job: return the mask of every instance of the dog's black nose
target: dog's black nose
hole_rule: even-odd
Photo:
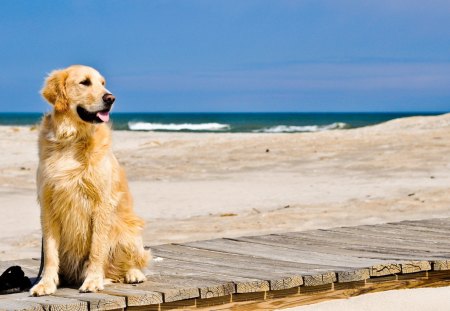
[[[115,99],[115,98],[112,94],[108,93],[107,93],[105,94],[104,94],[102,98],[104,102],[105,103],[110,106],[114,103]]]

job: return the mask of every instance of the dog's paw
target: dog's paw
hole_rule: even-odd
[[[130,284],[137,283],[141,283],[145,281],[146,279],[145,275],[143,274],[141,270],[134,268],[133,268],[129,270],[128,271],[125,276],[125,282]]]
[[[79,289],[80,292],[96,292],[104,289],[104,284],[103,277],[99,275],[88,275],[82,285]]]
[[[49,295],[55,293],[57,288],[57,282],[46,279],[42,279],[38,284],[31,288],[30,293],[31,296],[40,296]]]

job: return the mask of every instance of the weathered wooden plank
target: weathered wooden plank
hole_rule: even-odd
[[[420,272],[423,271],[427,271],[431,270],[431,266],[430,262],[426,261],[412,261],[410,262],[402,263],[401,265],[403,274]]]
[[[169,275],[153,274],[147,275],[147,282],[132,285],[128,284],[115,284],[109,285],[105,290],[106,293],[112,293],[111,289],[116,290],[115,295],[119,291],[126,289],[133,289],[153,293],[158,293],[162,294],[163,302],[171,302],[179,300],[195,298],[200,297],[200,292],[204,293],[204,295],[211,295],[211,293],[222,293],[222,295],[229,295],[234,285],[229,282],[224,281],[222,282],[200,277],[187,276],[186,273],[180,273],[176,275]],[[137,297],[137,301],[139,302],[142,300]],[[167,269],[171,269],[169,266]],[[265,282],[268,286],[268,282]]]
[[[175,273],[182,267],[190,270],[193,275],[214,277],[218,280],[229,280],[236,284],[238,293],[243,293],[251,288],[251,292],[262,291],[268,290],[266,281],[270,282],[270,290],[281,290],[299,286],[305,282],[307,286],[311,286],[320,285],[336,281],[336,277],[334,272],[327,272],[315,275],[306,275],[302,278],[300,274],[293,272],[295,269],[291,269],[287,272],[283,272],[279,271],[279,267],[276,262],[272,262],[271,266],[266,269],[272,269],[272,273],[268,274],[267,270],[260,269],[260,280],[256,280],[254,274],[248,276],[245,272],[239,265],[232,270],[225,266],[211,264],[209,265],[202,265],[201,262],[205,257],[198,256],[198,262],[186,262],[172,261],[163,257],[163,264],[161,269],[168,268],[166,272],[161,270],[160,274]],[[256,267],[261,268],[257,262],[250,263]],[[233,265],[237,264],[233,261],[227,261]],[[245,279],[252,276],[255,279]],[[315,271],[309,271],[310,274]]]
[[[342,283],[359,281],[367,279],[370,277],[370,272],[368,268],[364,268],[366,269],[356,269],[352,271],[340,271],[336,273],[337,275],[337,282]]]
[[[391,290],[410,288],[431,287],[441,287],[450,285],[447,274],[446,278],[438,278],[431,276],[427,279],[393,280],[364,284],[364,282],[356,282],[358,286],[341,286],[346,284],[342,283],[334,290],[327,290],[308,292],[307,287],[300,287],[300,293],[283,296],[272,299],[249,300],[241,299],[242,302],[234,302],[222,305],[215,306],[213,310],[269,310],[291,308],[329,300],[342,299],[369,293]],[[211,310],[211,307],[204,309],[196,309],[199,310]],[[271,298],[271,294],[267,292],[267,298]]]
[[[336,282],[337,280],[336,272],[332,271],[327,273],[323,273],[319,275],[305,275],[304,278],[304,285],[307,286],[317,286]]]
[[[407,249],[401,247],[394,249],[391,247],[375,246],[367,246],[364,248],[360,246],[354,248],[350,246],[345,247],[345,249],[357,249],[362,252],[361,257],[368,256],[372,258],[376,256],[381,256],[385,258],[385,260],[392,262],[398,262],[412,260],[433,260],[445,259],[450,257],[450,252],[439,251],[435,249],[429,249],[428,251],[419,249],[420,248],[414,249],[412,246]],[[375,253],[379,255],[371,255]]]
[[[396,223],[388,223],[391,224],[398,224],[417,227],[420,228],[425,228],[435,230],[440,230],[449,231],[450,229],[450,222],[449,218],[440,218],[438,219],[427,219],[415,221],[403,221]]]
[[[40,304],[27,301],[10,299],[1,299],[0,302],[0,311],[14,311],[18,310],[23,311],[44,311],[43,307]]]
[[[84,301],[73,299],[51,296],[42,296],[40,297],[30,297],[20,299],[23,301],[27,301],[40,304],[45,310],[58,311],[88,311],[88,303]]]
[[[448,218],[434,218],[422,220],[425,224],[429,224],[433,226],[436,226],[445,228],[449,228],[450,226],[450,217],[446,217]],[[422,221],[418,221],[418,222],[422,222]]]
[[[418,227],[410,227],[403,225],[384,224],[374,227],[355,228],[355,230],[362,230],[366,231],[372,235],[374,231],[379,234],[388,236],[394,234],[396,238],[410,238],[421,241],[431,239],[433,242],[443,236],[448,234],[448,232],[442,232],[419,230],[415,229]],[[441,241],[447,248],[450,242],[446,241]]]
[[[262,292],[270,290],[270,286],[268,282],[264,283],[261,283],[260,281],[256,281],[252,284],[253,283],[245,283],[237,284],[236,287],[236,293],[239,294]]]
[[[200,291],[198,287],[196,287],[200,284],[190,284],[186,283],[184,287],[182,286],[174,286],[173,283],[168,283],[163,281],[161,282],[156,282],[150,279],[149,282],[142,283],[137,289],[144,290],[149,290],[154,291],[160,289],[161,293],[163,294],[163,298],[164,302],[171,302],[188,299],[200,297]],[[202,283],[203,288],[209,288],[213,286],[203,285]]]
[[[189,243],[188,245],[195,247],[212,249],[215,250],[225,250],[231,252],[250,254],[275,259],[279,258],[284,259],[288,258],[292,261],[301,261],[310,260],[311,262],[318,256],[323,255],[312,252],[309,258],[293,258],[291,252],[295,255],[296,250],[289,249],[287,250],[281,247],[263,245],[245,242],[241,242],[223,239],[223,240],[204,241],[196,243]],[[371,259],[358,260],[356,264],[353,260],[351,266],[340,257],[338,256],[330,256],[326,259],[331,261],[331,257],[335,261],[340,262],[337,264],[347,264],[350,269],[337,272],[337,278],[338,282],[347,282],[364,280],[370,277],[369,269],[362,269],[360,268],[368,265],[372,265],[377,261],[369,260]],[[303,256],[307,255],[303,252],[301,252]]]
[[[156,256],[196,262],[199,260],[204,260],[211,264],[218,264],[242,267],[255,266],[270,269],[276,264],[277,270],[290,272],[295,271],[316,271],[314,272],[327,271],[336,267],[345,268],[337,265],[330,265],[312,264],[286,260],[276,260],[269,258],[237,253],[231,253],[223,250],[221,251],[192,247],[186,244],[171,244],[169,245],[161,245],[152,247],[152,251],[154,251]]]
[[[302,285],[303,281],[301,274],[279,272],[274,269],[270,270],[258,269],[259,267],[252,269],[248,267],[232,267],[219,264],[211,264],[199,261],[197,262],[191,262],[183,260],[177,260],[166,258],[159,267],[155,265],[156,271],[163,275],[181,270],[181,274],[189,273],[191,277],[198,276],[210,279],[217,282],[230,281],[236,284],[237,288],[249,288],[249,284],[260,284],[262,291],[266,290],[268,281],[272,290],[278,290],[290,288]],[[257,291],[257,288],[253,288],[253,291]]]
[[[329,266],[315,264],[311,264],[271,259],[242,254],[229,253],[221,251],[216,251],[191,247],[184,245],[162,245],[151,248],[156,257],[168,258],[180,260],[185,260],[194,263],[202,262],[214,265],[221,265],[238,268],[238,269],[252,267],[258,268],[260,270],[272,271],[273,270],[280,273],[294,273],[298,274],[309,273],[318,274],[323,272],[327,274],[330,270],[339,269],[341,270],[346,268],[337,265]]]
[[[399,247],[403,244],[408,245],[415,243],[420,243],[417,247],[423,246],[423,242],[426,245],[440,244],[442,250],[449,251],[450,249],[450,241],[442,240],[442,236],[426,233],[417,234],[416,232],[409,232],[406,230],[397,229],[392,227],[385,227],[382,225],[378,225],[376,226],[364,226],[352,227],[336,228],[331,231],[336,232],[342,232],[351,233],[365,237],[369,238],[372,237],[376,237],[382,239],[390,239],[391,243],[396,241],[400,242]]]
[[[356,234],[360,237],[368,232],[373,235],[377,235],[377,237],[385,237],[386,243],[391,241],[391,233],[396,233],[398,237],[403,237],[402,232],[396,232],[397,230],[392,228],[390,229],[383,225],[378,225],[376,226],[371,226],[368,230],[368,226],[364,226],[353,228],[339,228],[331,230],[333,234],[334,233],[339,232],[343,232],[346,234]],[[425,260],[421,261],[402,262],[400,266],[402,273],[412,273],[422,271],[427,271],[431,270],[431,266],[429,262]],[[422,256],[427,257],[432,257],[432,254],[428,254],[428,256],[423,254],[419,255],[417,250],[411,249],[411,259],[417,259]],[[389,253],[390,250],[384,250],[384,252]],[[372,267],[371,271],[377,270],[379,269],[372,269],[376,267]],[[380,243],[380,238],[376,240]],[[399,247],[396,243],[394,247]],[[389,257],[389,254],[388,254],[384,257]],[[384,231],[380,232],[380,228]],[[378,272],[376,276],[379,276]],[[364,227],[364,229],[360,228]]]
[[[186,305],[197,299],[230,297],[237,293],[237,297],[262,297],[263,292],[276,290],[273,297],[285,292],[296,293],[296,288],[319,287],[336,281],[335,289],[348,289],[359,288],[365,279],[372,277],[378,277],[376,284],[384,283],[383,277],[397,275],[395,279],[403,282],[407,279],[425,277],[432,268],[445,274],[450,268],[450,241],[446,238],[450,232],[450,219],[392,223],[382,225],[350,227],[253,237],[244,237],[233,239],[221,239],[189,243],[182,245],[167,245],[154,247],[155,255],[164,258],[154,264],[148,277],[149,281],[138,285],[120,284],[108,285],[101,294],[80,294],[76,290],[60,289],[55,296],[31,298],[19,296],[0,297],[0,302],[11,302],[27,305],[31,308],[52,309],[86,310],[86,306],[90,305],[93,310],[123,309],[125,298],[130,308],[153,308],[160,309],[171,306]],[[39,260],[0,263],[0,269],[15,265],[19,265],[30,274],[38,273]],[[54,299],[66,299],[63,303]]]
[[[218,239],[214,240],[186,243],[186,245],[193,247],[233,253],[245,254],[257,257],[268,258],[275,260],[281,260],[306,263],[312,264],[317,263],[327,265],[338,265],[350,268],[360,268],[372,264],[377,264],[381,261],[379,260],[352,258],[347,258],[331,254],[312,252],[307,251],[309,250],[299,250],[291,249],[275,246],[271,246],[228,239]]]
[[[164,302],[172,302],[178,300],[182,297],[190,297],[185,299],[203,297],[214,294],[218,296],[221,295],[227,295],[234,292],[234,285],[229,281],[219,281],[206,278],[201,275],[196,277],[188,276],[185,273],[177,275],[147,275],[148,282],[136,285],[138,288],[142,288],[161,291],[164,295]],[[168,269],[172,269],[169,266]]]
[[[285,236],[294,237],[300,239],[311,239],[311,243],[325,243],[328,241],[333,241],[341,244],[344,249],[351,247],[371,247],[386,250],[388,254],[392,253],[402,255],[408,255],[412,250],[421,251],[428,253],[433,250],[438,250],[432,246],[424,244],[422,240],[406,239],[401,235],[388,234],[375,231],[361,230],[350,228],[336,228],[329,230],[319,230],[307,232],[303,234],[297,233],[288,233],[280,235]]]
[[[270,290],[283,290],[292,288],[297,287],[303,285],[304,282],[302,277],[301,276],[297,276],[292,276],[280,277],[278,278],[269,280],[270,286]]]
[[[295,243],[299,241],[292,239],[288,240],[281,238],[278,236],[268,235],[270,236],[243,237],[235,240],[240,241],[261,244],[271,246],[283,246],[287,248],[294,247],[295,250],[298,247],[303,247],[311,251],[311,246],[301,243]],[[346,282],[362,280],[367,279],[371,273],[367,274],[367,269],[356,269],[350,272],[346,271],[339,272],[341,282]],[[347,255],[349,257],[347,250],[341,251],[340,249],[332,248],[332,251],[330,253],[330,248],[314,248],[313,251],[318,254],[320,250],[321,253],[335,254],[337,249],[339,251],[339,255],[343,256]],[[392,272],[392,266],[391,270],[384,269],[380,269],[382,265],[375,265],[371,266],[369,271],[372,269],[377,276],[386,275],[381,272],[388,273],[389,270]],[[313,278],[313,276],[308,277],[310,285],[318,285],[323,284],[323,276]],[[334,279],[334,275],[330,275],[328,281]],[[354,254],[363,255],[367,254],[361,254],[361,252],[354,252]],[[317,282],[320,280],[321,282]]]
[[[137,306],[144,306],[158,304],[163,303],[163,294],[158,292],[142,290],[130,288],[126,288],[119,286],[116,284],[106,285],[102,293],[110,295],[114,295],[122,297],[125,297],[127,305],[132,307]]]
[[[384,264],[374,265],[369,268],[369,272],[371,277],[378,277],[392,275],[398,274],[402,272],[402,269],[401,264],[394,263],[392,264]]]
[[[450,260],[434,260],[433,263],[433,270],[440,271],[446,270],[450,270]]]
[[[240,291],[247,289],[251,292],[266,291],[270,286],[270,282],[266,280],[262,279],[248,278],[236,276],[225,275],[219,271],[215,274],[212,272],[203,271],[194,269],[192,273],[197,275],[198,278],[202,278],[202,280],[207,280],[212,284],[217,284],[217,286],[226,286],[227,289],[229,284],[233,284],[233,287],[236,287],[235,292]],[[180,271],[173,267],[167,267],[172,271],[163,275],[165,276],[169,275],[175,271]],[[203,298],[202,293],[205,292],[205,288],[200,287],[200,297]],[[229,294],[233,293],[228,290],[223,292],[224,294],[228,292]],[[210,291],[211,286],[208,286],[206,291]],[[202,281],[203,285],[205,281]],[[179,274],[183,275],[184,273]]]
[[[234,284],[230,282],[220,286],[221,287],[211,287],[201,288],[200,291],[200,298],[205,299],[215,298],[220,297],[228,296],[236,291],[235,286]]]
[[[191,285],[196,285],[200,293],[200,298],[211,298],[229,295],[235,292],[235,285],[232,281],[247,283],[253,282],[258,280],[247,279],[239,276],[234,278],[226,277],[221,277],[210,272],[204,272],[200,270],[192,270],[191,267],[186,265],[187,263],[182,262],[178,263],[176,261],[171,263],[164,261],[164,265],[154,267],[152,274],[147,276],[150,282],[156,278],[158,279],[158,283],[167,282],[167,284],[163,288],[167,287],[167,285],[176,286],[184,286],[187,278]],[[160,286],[158,290],[162,290]]]
[[[397,223],[389,223],[385,225],[391,225],[395,227],[395,228],[407,230],[409,232],[428,233],[437,235],[450,234],[450,228],[444,227],[437,227],[434,225],[428,225],[424,223],[414,223],[401,222]]]
[[[163,245],[151,248],[155,256],[159,256],[165,258],[171,258],[188,260],[193,263],[204,262],[213,265],[228,265],[237,269],[246,268],[252,266],[264,271],[275,271],[289,275],[303,275],[305,284],[308,286],[320,285],[333,282],[337,279],[333,271],[346,269],[344,267],[334,266],[326,266],[268,259],[245,255],[220,252],[203,249],[192,248],[185,245]]]
[[[53,295],[59,297],[75,299],[87,302],[89,305],[89,311],[95,311],[112,310],[121,309],[126,307],[125,297],[121,297],[112,295],[108,295],[103,293],[81,293],[75,289],[65,288],[61,288]]]
[[[304,244],[311,248],[336,254],[349,255],[364,258],[364,256],[382,261],[386,259],[393,260],[409,259],[409,253],[403,254],[405,253],[399,252],[393,254],[381,244],[376,245],[368,243],[364,239],[350,235],[339,233],[332,235],[328,233],[320,232],[316,234],[301,235],[297,233],[276,234],[281,239],[285,239],[289,241],[288,243]],[[384,250],[391,258],[385,258],[383,252]]]
[[[410,256],[400,256],[388,254],[388,255],[382,252],[378,248],[374,249],[366,246],[362,243],[350,246],[346,245],[346,241],[340,240],[339,243],[331,243],[327,240],[323,241],[320,238],[319,241],[329,243],[325,244],[314,245],[311,241],[318,241],[299,237],[295,238],[277,235],[267,235],[269,236],[246,237],[238,239],[241,240],[269,245],[284,245],[290,248],[304,248],[317,253],[326,253],[348,258],[356,258],[361,259],[366,258],[373,259],[377,259],[380,264],[384,263],[388,264],[392,264],[392,259],[397,260],[411,260]]]
[[[421,241],[407,241],[393,238],[389,236],[381,235],[367,235],[367,231],[356,231],[345,228],[336,228],[331,231],[319,230],[312,232],[308,232],[304,234],[292,233],[281,234],[280,236],[287,236],[293,238],[307,241],[310,243],[317,243],[319,247],[324,247],[331,250],[326,243],[330,244],[333,242],[340,245],[343,251],[352,250],[361,251],[360,257],[366,256],[378,258],[381,256],[389,261],[396,260],[428,259],[431,257],[438,259],[446,256],[446,254],[436,248],[428,247]]]

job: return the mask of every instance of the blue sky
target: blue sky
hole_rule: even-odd
[[[0,111],[45,111],[49,107],[38,94],[46,73],[73,64],[86,64],[99,69],[107,79],[109,88],[118,98],[115,111],[183,112],[260,111],[450,111],[450,1],[386,0],[371,1],[323,0],[246,0],[150,1],[38,1],[2,0],[0,6]]]

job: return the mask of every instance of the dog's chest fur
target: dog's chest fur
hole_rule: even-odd
[[[99,128],[89,136],[71,141],[60,141],[53,138],[44,128],[40,138],[40,159],[37,178],[39,187],[38,192],[40,201],[46,200],[48,204],[40,204],[48,207],[54,225],[58,227],[61,233],[60,256],[61,261],[65,262],[64,266],[77,271],[61,271],[67,275],[79,275],[83,267],[83,258],[88,258],[92,232],[92,220],[94,213],[108,213],[115,205],[117,199],[112,193],[112,185],[114,178],[114,164],[116,160],[111,152],[109,132],[108,128]]]
[[[41,156],[39,166],[38,177],[40,186],[46,188],[41,190],[46,190],[51,189],[53,193],[52,197],[57,197],[61,196],[66,203],[61,205],[73,204],[82,209],[87,211],[107,203],[102,201],[105,197],[109,197],[108,193],[111,189],[113,156],[111,152],[108,139],[100,146],[93,142],[102,138],[94,137],[99,134],[94,133],[93,137],[89,137],[71,142],[62,142],[49,140],[44,144],[42,144],[40,152]],[[59,206],[64,202],[59,202]]]

